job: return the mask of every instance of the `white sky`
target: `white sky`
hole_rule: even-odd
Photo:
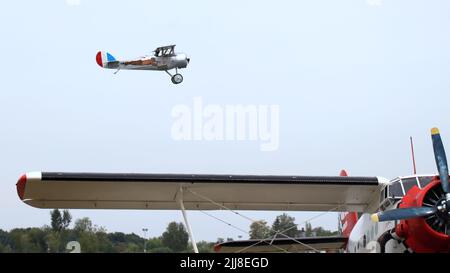
[[[377,175],[390,178],[411,173],[409,136],[414,135],[418,168],[421,173],[435,173],[429,129],[439,125],[445,142],[450,142],[450,116],[447,112],[450,82],[450,2],[444,0],[428,1],[395,0],[224,1],[62,1],[16,1],[2,1],[0,9],[0,48],[2,64],[0,70],[0,228],[8,230],[15,227],[41,226],[49,222],[49,211],[32,208],[22,203],[16,193],[15,183],[21,174],[28,171],[65,171],[187,173],[338,175],[342,167],[354,175]],[[280,149],[274,152],[261,152],[256,142],[190,141],[175,142],[169,133],[172,125],[171,109],[178,104],[191,104],[195,96],[201,96],[205,104],[278,104],[280,108]],[[173,85],[165,73],[123,71],[116,75],[97,67],[94,56],[98,50],[107,50],[118,58],[134,57],[150,53],[155,47],[172,43],[191,57],[191,64],[183,73],[185,80],[180,86]],[[143,227],[148,227],[150,236],[160,235],[171,220],[182,221],[179,211],[72,211],[74,217],[88,217],[109,230],[140,233]],[[189,212],[196,239],[214,240],[218,237],[238,237],[239,232],[199,212]],[[250,223],[227,212],[212,213],[246,230]],[[336,214],[316,219],[312,224],[335,230],[337,222]],[[272,221],[280,212],[242,212],[250,217]],[[318,213],[291,213],[299,223]]]

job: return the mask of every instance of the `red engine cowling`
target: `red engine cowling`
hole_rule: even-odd
[[[396,232],[398,236],[406,239],[405,242],[414,252],[423,253],[450,252],[450,236],[447,235],[432,228],[425,218],[411,218],[413,219],[401,220],[400,222],[396,227]],[[441,185],[440,184],[439,178],[436,178],[424,188],[422,190],[415,186],[409,190],[407,194],[403,198],[399,208],[420,207],[423,205],[424,199],[431,190],[440,189]]]

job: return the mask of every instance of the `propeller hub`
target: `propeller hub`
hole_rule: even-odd
[[[446,200],[445,199],[446,207],[449,211],[450,209],[450,194],[448,193],[447,193],[445,198]]]
[[[449,208],[450,208],[447,204],[447,202],[445,198],[441,198],[435,205],[437,209],[436,213],[438,217],[444,220],[449,220],[450,213]]]

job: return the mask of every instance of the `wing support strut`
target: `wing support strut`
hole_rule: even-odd
[[[185,224],[195,253],[199,253],[195,239],[190,225],[188,221],[187,214],[184,206],[183,199],[183,187],[180,187],[180,192],[178,200],[180,207],[181,208]]]

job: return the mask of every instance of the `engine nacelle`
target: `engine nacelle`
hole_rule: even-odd
[[[450,252],[450,236],[446,234],[432,224],[436,220],[423,218],[411,218],[413,219],[401,220],[400,222],[396,227],[396,233],[399,237],[404,238],[407,246],[417,253],[443,252],[447,253]],[[424,200],[428,201],[431,195],[438,195],[435,199],[439,198],[439,194],[442,193],[440,182],[438,176],[424,188],[420,189],[416,186],[410,189],[406,195],[403,198],[399,207],[401,208],[418,207],[423,206]]]

